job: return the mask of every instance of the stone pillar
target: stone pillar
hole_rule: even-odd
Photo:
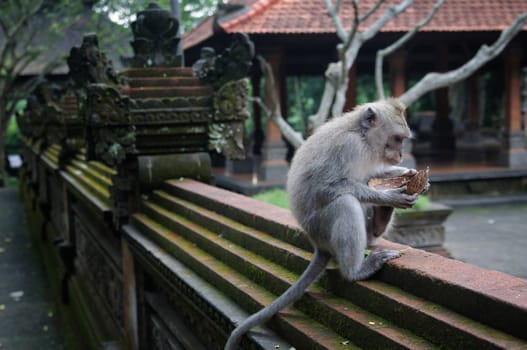
[[[513,168],[523,167],[527,166],[527,159],[526,138],[525,134],[522,130],[521,115],[521,64],[522,52],[518,49],[512,49],[504,54],[505,83],[504,90],[505,115],[503,125],[504,132],[502,140],[503,144],[503,149],[500,158],[500,164],[506,166]]]
[[[355,62],[348,72],[348,87],[346,93],[346,101],[344,107],[344,112],[347,112],[352,110],[356,105],[356,71],[356,67],[357,63]]]
[[[455,156],[456,144],[454,129],[454,124],[449,115],[449,105],[448,88],[436,89],[435,95],[436,99],[436,116],[432,124],[431,145],[431,149],[433,153],[438,161],[449,161],[453,160]],[[448,47],[445,45],[439,45],[436,49],[436,70],[439,72],[444,72],[448,70]]]
[[[288,165],[286,161],[287,147],[277,126],[270,118],[267,118],[265,126],[265,138],[261,154],[261,160],[258,168],[257,177],[257,182],[266,181],[274,181],[285,180],[288,168]],[[282,51],[276,51],[265,54],[265,58],[269,63],[273,71],[275,83],[275,87],[281,107],[283,117],[286,118],[287,107],[286,102],[286,77],[284,57]]]

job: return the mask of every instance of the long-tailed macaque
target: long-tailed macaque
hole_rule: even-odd
[[[405,194],[406,186],[394,189],[376,190],[367,186],[367,181],[372,177],[385,178],[413,174],[415,170],[397,166],[402,160],[403,140],[411,135],[405,119],[405,106],[395,99],[387,99],[359,106],[353,111],[330,121],[321,127],[303,143],[294,156],[288,175],[287,188],[293,214],[307,234],[314,247],[314,255],[308,267],[294,284],[271,304],[248,318],[233,331],[225,346],[226,350],[235,350],[243,334],[253,327],[267,321],[280,310],[299,299],[305,291],[323,272],[331,257],[335,259],[344,278],[349,281],[368,279],[388,261],[400,256],[400,251],[375,249],[365,258],[364,250],[378,237],[384,233],[391,219],[393,208],[408,208],[414,205],[418,194]]]

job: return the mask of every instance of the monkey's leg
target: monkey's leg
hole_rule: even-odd
[[[383,267],[385,263],[390,260],[400,256],[400,252],[395,250],[377,250],[373,251],[364,259],[364,253],[367,246],[367,237],[365,217],[359,201],[352,196],[341,196],[328,207],[328,218],[331,222],[330,227],[330,233],[331,237],[330,242],[333,254],[338,263],[342,275],[346,280],[353,281],[367,279]]]
[[[376,238],[381,236],[386,230],[391,220],[394,208],[386,206],[373,206],[373,223],[370,234]]]

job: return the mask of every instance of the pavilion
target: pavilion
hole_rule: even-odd
[[[418,164],[443,161],[449,164],[479,164],[517,169],[527,167],[527,154],[525,132],[526,94],[524,89],[522,116],[522,78],[524,81],[527,52],[527,27],[511,41],[501,55],[484,66],[464,82],[462,99],[454,99],[452,88],[439,89],[427,96],[433,101],[433,110],[421,114],[422,119],[434,119],[427,124],[433,129],[426,133],[424,142],[415,144],[414,151]],[[218,8],[217,12],[184,35],[183,42],[187,62],[191,63],[199,57],[200,49],[205,46],[222,47],[231,33],[242,32],[249,34],[258,54],[266,58],[273,68],[282,107],[282,113],[286,114],[286,77],[298,75],[323,75],[329,63],[336,61],[336,47],[339,42],[332,22],[322,0],[235,0]],[[446,1],[433,18],[404,48],[387,57],[384,70],[388,78],[391,96],[399,96],[408,88],[409,83],[431,71],[445,71],[458,67],[471,58],[482,44],[491,44],[516,17],[527,10],[527,2],[520,0],[495,1],[483,0],[478,2],[468,1]],[[373,78],[375,55],[377,51],[387,46],[413,27],[426,16],[434,4],[435,0],[423,0],[417,2],[382,28],[378,35],[364,44],[351,71],[345,109],[349,110],[355,105],[357,92],[356,76],[369,73]],[[260,142],[256,142],[255,154],[262,154],[262,165],[258,175],[261,180],[271,181],[283,174],[275,169],[283,166],[282,153],[276,151],[284,143],[275,125],[269,122],[264,128],[265,140],[260,150]],[[499,116],[498,126],[489,131],[483,124],[485,113],[491,103],[498,104]],[[343,23],[352,23],[353,12],[349,1],[344,1],[340,12]],[[255,138],[262,133],[259,110],[254,108]],[[454,110],[458,112],[463,135],[456,135],[452,117]],[[362,13],[373,6],[376,0],[360,1]],[[252,80],[255,92],[259,91],[260,75],[255,71]],[[366,24],[367,25],[384,11],[382,7]]]

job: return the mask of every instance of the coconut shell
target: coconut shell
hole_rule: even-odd
[[[413,194],[422,193],[425,189],[428,182],[429,176],[429,169],[427,169],[418,171],[416,174],[408,174],[393,178],[373,178],[368,181],[368,186],[375,189],[380,190],[393,189],[401,187],[406,185],[407,187],[405,193],[409,194]]]

